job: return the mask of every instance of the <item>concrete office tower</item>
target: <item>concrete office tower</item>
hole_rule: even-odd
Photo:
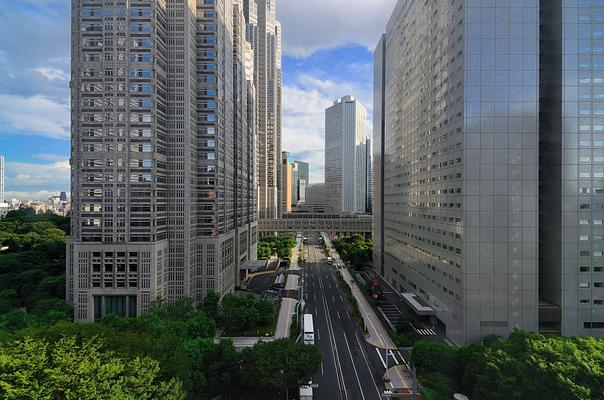
[[[365,108],[355,99],[351,96],[344,96],[340,100],[336,100],[332,106],[326,109],[325,120],[325,184],[329,189],[325,194],[325,201],[326,213],[332,214],[351,213],[366,213],[366,155],[365,146],[367,126],[367,113]]]
[[[292,209],[292,192],[293,184],[292,186],[293,176],[292,165],[289,161],[289,152],[282,152],[281,180],[281,188],[282,194],[280,198],[281,200],[281,214],[291,213]]]
[[[198,303],[209,290],[225,293],[234,290],[239,263],[255,256],[256,227],[255,182],[255,108],[249,45],[245,44],[242,6],[232,0],[205,2],[190,0],[149,0],[132,2],[129,8],[85,0],[72,0],[72,235],[68,241],[67,297],[73,305],[75,321],[92,321],[112,312],[124,315],[141,315],[158,296],[173,301],[186,296]]]
[[[397,4],[375,53],[374,133],[375,147],[375,235],[376,267],[397,290],[415,295],[410,301],[419,313],[432,314],[433,323],[442,325],[451,340],[460,345],[479,340],[489,334],[505,335],[515,328],[531,331],[538,330],[539,82],[539,2],[535,0],[510,2],[475,1],[425,2],[400,0]]]
[[[312,184],[306,187],[305,196],[305,206],[309,208],[316,213],[325,213],[325,184]]]
[[[3,156],[0,155],[0,203],[4,203],[5,201],[5,193],[4,164],[5,160]]]
[[[294,165],[296,165],[297,171],[296,191],[297,195],[296,199],[294,201],[296,205],[305,204],[306,187],[308,186],[309,178],[309,164],[305,162],[299,161],[294,161]]]
[[[256,86],[257,108],[257,124],[258,180],[258,205],[260,218],[278,218],[280,211],[280,205],[282,204],[280,188],[281,180],[280,176],[281,160],[281,92],[282,81],[281,66],[281,25],[276,19],[276,0],[243,0],[247,29],[247,39],[251,44],[254,51],[255,63],[254,81]]]
[[[373,210],[373,154],[372,141],[369,137],[366,140],[366,189],[366,213],[371,214]]]
[[[294,163],[291,163],[291,178],[290,182],[291,192],[291,199],[290,203],[292,207],[296,207],[297,205],[298,193],[298,177],[299,175],[298,164]]]
[[[579,335],[604,336],[604,101],[603,44],[601,38],[604,33],[601,22],[604,12],[604,5],[600,2],[557,1],[541,1],[541,92],[539,96],[541,116],[540,127],[541,166],[540,237],[540,330],[547,332],[552,331],[567,335]]]

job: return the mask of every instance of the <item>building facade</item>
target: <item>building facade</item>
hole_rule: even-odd
[[[73,306],[75,321],[92,321],[112,312],[124,315],[141,315],[155,298],[162,297],[172,302],[188,296],[197,304],[210,289],[224,294],[235,289],[239,264],[256,256],[257,220],[255,161],[256,108],[250,45],[246,45],[243,4],[233,0],[139,0],[126,3],[102,3],[90,0],[72,0],[72,235],[68,240],[67,298]]]
[[[514,2],[471,1],[457,0],[447,2],[400,0],[396,7],[375,53],[374,192],[375,266],[398,291],[416,294],[433,313],[433,322],[443,326],[449,339],[460,345],[479,340],[489,334],[505,335],[515,328],[531,331],[538,330],[539,272],[538,268],[539,244],[539,1]]]
[[[325,213],[325,184],[312,184],[307,186],[305,192],[305,206],[309,208],[313,213]]]
[[[601,39],[604,34],[604,2],[557,0],[540,2],[541,20],[540,28],[541,40],[540,133],[541,192],[540,197],[540,272],[539,281],[541,308],[545,310],[557,309],[557,313],[541,319],[542,330],[558,332],[564,335],[579,335],[604,336],[604,205],[604,44]]]
[[[257,128],[258,207],[260,218],[278,218],[282,202],[280,186],[281,182],[281,128],[281,88],[282,84],[281,61],[281,25],[276,19],[276,0],[243,0],[245,18],[247,25],[246,34],[247,40],[251,43],[254,54],[254,80],[256,91],[258,123]]]
[[[299,161],[293,161],[297,169],[297,175],[296,190],[297,196],[294,200],[296,205],[302,205],[305,203],[306,189],[309,183],[309,164],[305,162]]]
[[[5,195],[5,174],[4,167],[5,161],[4,157],[0,154],[0,203],[4,203],[6,202]]]
[[[373,154],[372,139],[368,138],[366,140],[366,184],[365,188],[366,192],[366,214],[372,214],[373,210]]]
[[[282,193],[280,198],[281,200],[281,215],[292,211],[292,200],[293,176],[292,165],[289,161],[289,152],[282,152],[281,180],[281,189]]]
[[[363,105],[351,96],[344,96],[327,109],[325,115],[325,185],[331,189],[325,193],[325,202],[326,212],[330,214],[355,213],[361,214],[366,212],[366,151],[367,112]]]

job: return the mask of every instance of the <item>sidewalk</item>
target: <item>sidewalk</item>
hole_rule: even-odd
[[[357,302],[365,323],[365,326],[370,334],[366,339],[367,342],[377,347],[385,349],[396,349],[396,347],[390,338],[387,332],[376,315],[365,297],[348,270],[345,268],[340,268],[339,271],[343,278],[351,288],[353,294]]]
[[[283,297],[281,301],[281,306],[279,312],[278,320],[275,333],[275,339],[284,338],[289,338],[290,334],[292,318],[295,312],[298,301],[297,299]],[[288,272],[302,270],[298,265],[298,254],[300,250],[300,246],[301,242],[297,242],[296,246],[293,250],[289,265]],[[300,277],[294,274],[288,273],[285,289],[287,291],[298,291]]]
[[[378,317],[374,312],[370,305],[350,273],[344,266],[338,269],[345,282],[351,287],[352,293],[356,300],[364,320],[365,326],[368,331],[368,337],[366,337],[366,341],[376,347],[387,349],[396,349],[395,345],[389,336]],[[327,246],[331,247],[331,253],[335,265],[344,265],[337,251],[333,246],[330,239],[325,234],[324,239]]]

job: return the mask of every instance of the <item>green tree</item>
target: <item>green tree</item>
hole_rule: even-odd
[[[92,340],[80,344],[72,337],[62,339],[53,345],[43,341],[30,339],[14,342],[0,348],[0,397],[7,400],[28,399],[84,400],[109,399],[121,400],[158,399],[180,400],[185,398],[185,393],[180,382],[174,379],[167,381],[158,381],[159,365],[157,361],[147,358],[136,358],[132,360],[125,360],[108,351],[102,351],[102,343]]]
[[[272,342],[260,342],[252,348],[243,351],[241,365],[241,385],[246,392],[257,396],[251,398],[264,398],[259,396],[270,394],[279,394],[284,393],[287,386],[291,393],[300,386],[310,381],[319,368],[322,356],[316,347],[297,343],[289,339],[280,339]]]
[[[217,322],[220,320],[221,311],[220,304],[220,300],[221,300],[220,296],[216,291],[210,290],[205,297],[202,302],[200,306],[201,310],[212,319]]]

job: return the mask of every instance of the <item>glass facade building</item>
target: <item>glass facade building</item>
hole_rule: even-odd
[[[475,341],[491,333],[506,334],[513,328],[566,335],[604,336],[604,0],[525,0],[521,1],[455,0],[451,2],[400,0],[375,53],[374,187],[375,231],[374,262],[377,270],[400,292],[412,292],[432,309],[432,321],[444,327],[449,338],[459,344]]]
[[[453,342],[463,344],[478,340],[489,334],[507,334],[514,328],[533,331],[538,328],[538,296],[539,102],[539,4],[537,0],[511,1],[411,1],[398,3],[376,52],[375,85],[375,203],[376,267],[397,291],[415,293],[432,311],[432,323],[442,325]]]

